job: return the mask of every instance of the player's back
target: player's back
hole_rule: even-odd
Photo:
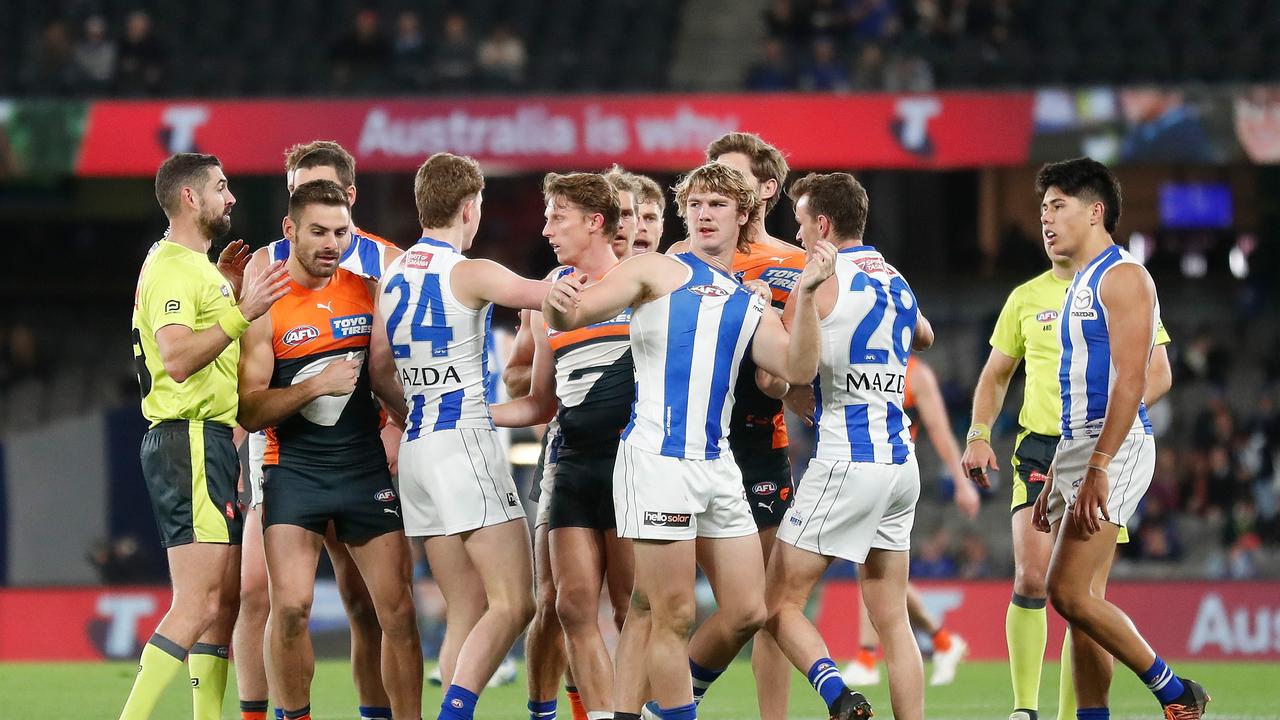
[[[378,301],[409,409],[405,434],[406,442],[433,431],[468,428],[493,429],[485,394],[488,369],[487,344],[492,304],[476,310],[465,305],[454,295],[451,283],[452,269],[467,259],[449,244],[425,237],[389,266],[379,292]]]
[[[1121,264],[1141,264],[1129,253],[1118,245],[1113,245],[1100,254],[1076,275],[1067,293],[1059,325],[1062,353],[1059,370],[1062,406],[1062,432],[1064,438],[1095,437],[1100,435],[1116,376],[1111,357],[1107,310],[1100,299],[1100,285],[1107,272]],[[1153,432],[1144,404],[1140,403],[1131,431]],[[1146,339],[1148,349],[1153,348],[1159,326],[1159,303],[1157,298],[1153,306],[1152,335]]]
[[[624,440],[644,450],[666,456],[693,459],[715,459],[727,450],[728,424],[733,402],[732,392],[740,366],[764,310],[764,302],[727,273],[711,266],[691,252],[670,257],[688,267],[688,280],[669,294],[635,308],[631,316],[630,341],[636,377],[636,398],[631,420],[623,434]]]
[[[906,462],[913,450],[905,407],[906,368],[918,315],[916,299],[904,277],[873,248],[865,245],[841,249],[837,256],[835,278],[839,292],[832,310],[821,322],[822,354],[815,390],[817,405],[818,438],[818,459],[900,464]]]

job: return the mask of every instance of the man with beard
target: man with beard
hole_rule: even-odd
[[[142,411],[152,425],[142,441],[141,463],[172,575],[173,603],[143,650],[136,679],[120,718],[138,720],[149,717],[162,691],[185,660],[189,663],[195,718],[219,718],[227,678],[229,641],[235,618],[243,518],[234,493],[240,465],[231,436],[237,415],[236,370],[240,349],[237,339],[287,291],[288,276],[278,262],[243,282],[243,261],[235,263],[225,278],[206,258],[211,242],[230,230],[230,211],[235,203],[217,157],[185,152],[168,158],[156,174],[156,196],[170,222],[167,236],[153,245],[139,275],[132,323],[135,361],[142,398]]]
[[[373,302],[367,280],[338,266],[351,222],[348,195],[331,180],[314,180],[294,189],[283,229],[293,249],[286,264],[291,280],[288,295],[269,313],[254,323],[246,335],[240,368],[240,424],[249,431],[267,428],[263,523],[271,608],[268,630],[273,687],[287,719],[310,718],[309,687],[315,664],[307,630],[319,554],[330,523],[338,540],[345,544],[368,588],[382,633],[382,675],[394,716],[419,718],[421,705],[422,657],[412,598],[410,564],[398,502],[379,435],[380,413],[371,393],[370,372],[393,373],[389,356],[381,367],[367,357],[373,320]]]

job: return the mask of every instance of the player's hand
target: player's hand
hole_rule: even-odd
[[[1077,492],[1075,503],[1071,510],[1073,520],[1079,529],[1090,535],[1100,531],[1102,520],[1110,521],[1107,505],[1109,490],[1106,472],[1090,466],[1086,471],[1084,478]]]
[[[221,251],[217,263],[217,270],[231,283],[235,298],[239,299],[242,291],[245,271],[252,254],[243,240],[238,239],[231,242]]]
[[[743,287],[759,297],[767,303],[771,302],[772,298],[772,290],[768,284],[762,280],[758,279],[747,280],[742,283]]]
[[[1000,470],[995,452],[987,440],[977,439],[968,443],[961,460],[961,464],[971,481],[984,489],[990,489],[990,482],[987,473],[987,469]]]
[[[967,519],[972,520],[976,518],[980,509],[981,498],[975,488],[962,477],[952,479],[955,487],[954,496],[954,502],[957,508]]]
[[[338,397],[349,395],[354,391],[359,375],[361,360],[349,360],[344,358],[334,360],[324,367],[314,378],[318,392],[322,395]]]
[[[799,417],[807,427],[813,427],[815,423],[816,400],[812,385],[792,385],[783,398],[783,402],[786,408]]]
[[[1051,532],[1051,527],[1048,517],[1048,502],[1049,496],[1053,491],[1052,483],[1046,483],[1046,487],[1042,489],[1035,502],[1032,509],[1032,524],[1034,529],[1040,532],[1047,533]]]
[[[826,280],[834,274],[837,251],[834,245],[826,241],[820,240],[806,249],[807,260],[800,278],[800,287],[809,292],[813,292]]]
[[[287,294],[290,280],[284,261],[276,261],[267,266],[258,274],[246,280],[243,293],[239,305],[241,312],[247,320],[252,321],[266,313],[275,302]]]
[[[584,289],[589,278],[584,274],[573,273],[565,276],[555,282],[548,294],[548,302],[553,308],[562,313],[569,313],[577,308],[582,290]]]

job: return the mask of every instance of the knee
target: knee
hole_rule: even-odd
[[[406,592],[383,610],[378,619],[382,632],[391,637],[401,637],[417,634],[417,622],[416,611],[411,594]]]
[[[296,638],[304,634],[309,624],[310,608],[310,603],[300,602],[278,602],[271,609],[272,626],[287,639]]]
[[[265,582],[260,584],[244,582],[241,587],[239,597],[239,610],[241,615],[247,617],[265,617],[270,607],[269,596]]]
[[[1024,567],[1020,566],[1015,569],[1014,585],[1013,589],[1016,594],[1030,598],[1046,598],[1045,568],[1041,567]]]
[[[736,610],[731,619],[733,629],[739,635],[749,637],[753,635],[765,626],[768,616],[765,604],[763,601],[748,605]]]
[[[585,628],[597,622],[598,614],[598,596],[588,591],[585,587],[567,585],[558,589],[555,604],[555,609],[562,625],[567,632],[571,632]]]
[[[376,610],[368,593],[362,587],[358,590],[339,585],[340,596],[349,619],[353,626],[364,627],[378,627],[378,622]]]
[[[670,599],[661,603],[654,602],[650,615],[651,631],[657,633],[662,632],[681,637],[687,637],[691,634],[696,618],[696,603],[693,598]]]
[[[514,626],[524,628],[534,619],[537,609],[532,593],[525,592],[498,599],[491,599],[488,605],[488,612],[505,617]],[[554,602],[551,607],[556,607]]]
[[[1051,576],[1047,582],[1047,594],[1050,602],[1058,613],[1069,622],[1073,622],[1080,614],[1085,598],[1088,592],[1087,587],[1082,591],[1061,579]]]

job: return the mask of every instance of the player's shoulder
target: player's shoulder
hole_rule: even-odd
[[[1057,279],[1052,270],[1048,270],[1017,285],[1010,293],[1010,298],[1016,301],[1025,301],[1037,295],[1048,292],[1062,292],[1064,288],[1061,281]]]
[[[378,235],[368,231],[358,226],[354,226],[353,237],[357,238],[361,238],[368,241],[391,248],[400,249],[396,244]]]
[[[546,274],[543,278],[544,281],[553,282],[561,278],[574,272],[574,268],[567,265],[558,265]]]

